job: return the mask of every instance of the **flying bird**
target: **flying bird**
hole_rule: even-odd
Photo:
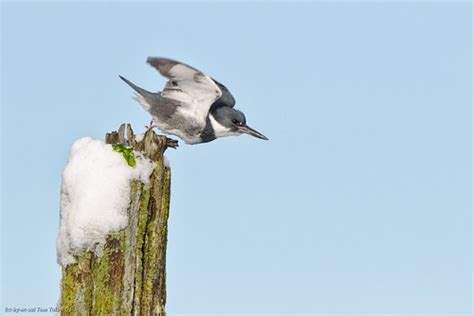
[[[118,76],[129,85],[137,94],[136,99],[153,118],[149,128],[157,127],[165,133],[177,136],[189,144],[206,143],[225,136],[236,136],[245,133],[261,139],[268,140],[264,135],[248,126],[244,113],[234,108],[236,100],[225,86],[202,72],[188,65],[171,59],[154,57],[149,57],[146,61],[168,79],[164,89],[160,92],[151,92],[139,87],[122,76]]]

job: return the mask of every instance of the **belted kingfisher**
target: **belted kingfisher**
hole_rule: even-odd
[[[123,77],[118,76],[138,93],[136,99],[153,118],[150,128],[157,127],[165,133],[175,135],[179,137],[189,144],[207,143],[219,137],[237,135],[245,133],[261,139],[268,140],[265,136],[247,125],[245,115],[240,111],[234,109],[235,99],[224,85],[194,68],[181,62],[165,58],[149,57],[146,61],[168,79],[163,91],[155,93],[142,89]]]

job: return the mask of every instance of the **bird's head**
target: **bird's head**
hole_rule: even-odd
[[[243,112],[227,106],[223,106],[215,110],[213,114],[214,117],[217,121],[223,127],[222,136],[231,135],[239,135],[244,133],[264,140],[268,140],[268,138],[259,132],[249,127],[246,123],[246,118]],[[218,128],[214,127],[217,137],[220,132]]]

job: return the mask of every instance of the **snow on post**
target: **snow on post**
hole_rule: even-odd
[[[163,136],[158,136],[152,131],[147,132],[138,142],[130,126],[123,124],[118,131],[106,134],[106,142],[88,137],[81,138],[74,143],[71,149],[68,163],[64,169],[61,190],[61,203],[60,226],[57,242],[57,259],[62,268],[60,307],[62,315],[78,314],[83,315],[119,315],[128,314],[163,315],[166,301],[165,264],[170,187],[170,169],[163,154],[167,147],[177,147],[176,142]],[[127,139],[125,139],[125,129],[127,129]]]
[[[87,250],[91,250],[100,255],[107,236],[113,232],[117,232],[126,227],[128,220],[127,210],[130,199],[130,185],[133,180],[141,181],[145,185],[149,184],[149,178],[156,164],[137,153],[138,158],[136,165],[131,168],[120,152],[114,151],[112,145],[90,137],[85,137],[76,141],[71,148],[69,159],[63,173],[61,192],[61,216],[60,229],[57,244],[58,263],[63,266],[76,262],[74,256],[80,255]]]

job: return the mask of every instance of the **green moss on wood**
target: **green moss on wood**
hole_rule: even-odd
[[[123,256],[124,250],[124,231],[119,231],[121,232],[110,234],[104,247],[104,251],[102,257],[92,257],[92,269],[94,289],[92,312],[93,315],[109,315],[117,313],[121,311],[121,304],[122,280],[124,269],[123,264],[124,260]]]
[[[77,258],[77,263],[68,266],[62,269],[63,277],[61,284],[61,315],[75,315],[82,314],[82,311],[89,311],[92,304],[92,288],[87,285],[91,284],[92,276],[91,266],[90,264],[92,257],[92,253],[88,252]]]
[[[78,290],[81,284],[76,279],[76,274],[75,272],[77,264],[73,264],[66,267],[67,268],[62,268],[62,272],[63,276],[61,286],[61,307],[63,312],[70,311],[70,312],[74,311],[75,303],[75,297]]]
[[[143,273],[143,252],[148,219],[148,206],[150,198],[150,188],[146,187],[142,184],[141,187],[141,192],[140,205],[138,210],[137,237],[136,249],[137,249],[135,277],[135,291],[133,307],[133,311],[136,315],[141,313],[141,301],[143,289],[142,287]]]
[[[133,148],[125,146],[124,144],[114,144],[116,145],[111,145],[113,146],[113,150],[122,154],[124,158],[127,162],[129,166],[134,167],[136,164]]]

